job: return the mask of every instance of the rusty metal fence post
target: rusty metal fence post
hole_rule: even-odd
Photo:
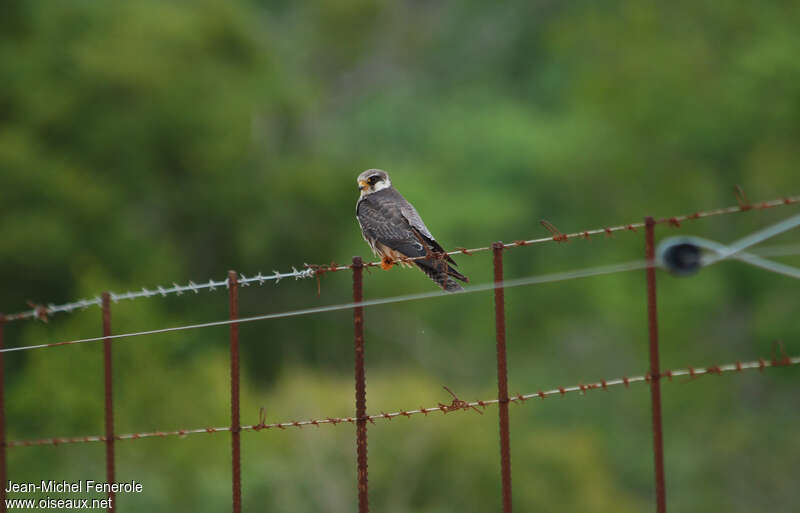
[[[0,352],[0,512],[4,513],[7,511],[6,504],[7,471],[6,464],[6,430],[5,415],[4,392],[4,353]],[[3,331],[6,320],[5,315],[0,314],[0,349],[4,349],[4,335]]]
[[[356,427],[357,443],[357,457],[358,509],[359,513],[365,513],[369,512],[368,495],[367,460],[366,387],[365,383],[363,306],[354,306],[354,320],[355,371]],[[357,256],[352,260],[353,278],[353,302],[360,303],[363,299],[363,262],[361,257]]]
[[[106,478],[108,483],[115,483],[115,462],[113,409],[112,344],[111,338],[105,338],[103,342],[104,350],[104,364],[105,426],[106,461]],[[104,337],[111,337],[111,323],[110,296],[109,292],[103,292],[101,301],[103,332]],[[115,511],[116,496],[114,491],[108,491],[109,504],[107,511],[111,513]]]
[[[502,491],[503,512],[508,513],[512,512],[512,505],[509,418],[508,407],[509,403],[507,377],[506,335],[503,278],[503,254],[504,246],[502,242],[492,243],[494,268],[494,281],[495,285],[494,294],[496,330],[497,357],[499,422],[501,463]]]
[[[655,263],[654,234],[655,220],[648,216],[645,220],[645,243],[646,257],[648,264],[646,272],[647,276],[648,311],[650,369],[649,373],[651,396],[655,482],[657,513],[666,513],[666,498],[663,453],[663,439],[660,382],[660,370],[658,336]]]
[[[240,382],[239,367],[239,323],[231,323],[230,328],[230,367],[231,389],[231,427],[232,453],[232,491],[233,513],[241,513],[241,473],[240,450],[240,395],[239,386]],[[228,276],[230,320],[238,319],[239,312],[238,297],[238,285],[237,272],[230,270]]]

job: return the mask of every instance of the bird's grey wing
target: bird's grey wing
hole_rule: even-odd
[[[396,193],[402,201],[400,209],[402,214],[408,222],[411,227],[429,244],[432,250],[441,253],[446,253],[443,247],[435,239],[427,227],[414,207],[398,193]],[[451,257],[447,256],[446,260],[454,265],[457,265]]]
[[[420,232],[420,234],[429,239],[433,240],[434,238],[416,210],[409,202],[400,196],[402,200],[400,208],[402,214],[411,226]]]
[[[417,238],[407,220],[403,214],[396,198],[378,193],[374,193],[362,199],[357,206],[357,217],[362,229],[362,233],[367,240],[383,244],[409,257],[422,256],[426,254],[423,246]]]

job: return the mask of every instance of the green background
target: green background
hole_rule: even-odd
[[[354,218],[357,173],[372,167],[385,168],[446,249],[549,235],[538,223],[545,218],[565,233],[737,204],[732,189],[739,183],[753,202],[800,193],[796,161],[800,136],[799,2],[512,1],[503,3],[346,0],[335,2],[58,2],[6,0],[0,14],[0,312],[23,311],[28,300],[46,304],[139,288],[224,278],[230,268],[249,275],[369,255]],[[800,459],[798,373],[792,368],[663,384],[668,503],[671,511],[794,512]],[[654,508],[649,393],[642,385],[512,406],[511,431],[514,502],[517,511],[636,512]],[[518,393],[642,373],[648,368],[644,271],[507,290],[510,392]],[[366,310],[367,406],[374,413],[450,402],[444,384],[466,400],[496,396],[493,294],[483,293],[375,307]],[[463,412],[382,422],[369,426],[370,499],[374,512],[498,511],[500,487],[496,407],[481,415]],[[683,280],[658,272],[662,367],[702,366],[771,356],[774,341],[783,340],[790,355],[798,352],[798,283],[729,261]],[[269,422],[353,415],[351,311],[242,325],[242,424],[256,423],[262,406]],[[220,327],[118,341],[114,346],[115,423],[118,433],[229,424],[228,329]],[[342,425],[242,434],[244,511],[354,511],[356,502],[354,428]],[[87,345],[5,354],[7,430],[10,440],[103,433],[102,345]],[[228,434],[118,442],[117,479],[143,481],[144,493],[118,496],[119,511],[224,511],[230,507],[230,443]],[[643,232],[511,250],[506,254],[506,277],[517,278],[642,259]],[[115,334],[227,318],[227,293],[219,291],[117,303],[111,308]],[[103,444],[8,449],[11,480],[104,479]],[[350,272],[312,280],[250,286],[240,293],[243,316],[349,301]],[[6,345],[27,345],[100,335],[100,309],[93,308],[40,321],[7,324]],[[686,222],[679,230],[659,225],[656,238],[683,232],[729,242],[799,211],[793,206]],[[366,298],[435,290],[419,271],[396,269],[365,274]],[[491,280],[491,256],[484,253],[456,258],[474,285]],[[774,242],[796,241],[796,230]]]

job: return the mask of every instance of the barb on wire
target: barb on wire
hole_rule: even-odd
[[[754,370],[762,371],[769,368],[800,365],[800,356],[790,357],[783,352],[781,344],[780,356],[775,355],[769,360],[761,358],[757,360],[702,367],[690,367],[663,371],[660,376],[670,382],[677,377],[687,377],[693,380],[705,375],[718,375]],[[598,382],[566,386],[524,394],[509,396],[509,402],[519,404],[535,398],[544,399],[553,396],[562,396],[576,392],[584,395],[593,390],[604,390],[621,385],[628,389],[631,384],[649,383],[651,376],[647,374],[613,379],[605,379]],[[437,406],[392,412],[367,415],[364,419],[371,422],[378,420],[391,420],[396,417],[409,417],[421,414],[426,416],[437,411],[444,414],[458,410],[472,410],[482,413],[480,409],[500,402],[499,398],[467,402],[460,399],[448,388],[444,387],[454,397],[450,405],[439,402]],[[273,429],[300,428],[307,426],[334,425],[345,423],[353,424],[359,419],[355,417],[328,417],[298,421],[289,421],[277,423],[267,423],[264,407],[259,409],[259,424],[240,426],[240,431],[257,431]],[[222,426],[164,431],[159,431],[114,435],[115,440],[132,440],[161,437],[182,436],[195,434],[229,432],[231,426]],[[107,437],[96,435],[79,437],[59,437],[31,440],[13,440],[7,442],[7,447],[21,447],[99,442],[105,442]]]
[[[448,387],[443,385],[443,387],[447,392],[451,394],[452,398],[451,404],[447,405],[440,402],[438,405],[441,411],[444,413],[451,411],[472,409],[482,416],[483,412],[477,408],[475,404],[471,404],[466,401],[459,399],[453,391]]]
[[[557,229],[553,224],[546,220],[541,220],[540,224],[552,234],[552,240],[558,242],[566,242],[568,239],[568,237]],[[514,241],[518,245],[525,245],[528,243],[524,241]]]
[[[738,205],[705,211],[698,211],[691,214],[655,219],[655,224],[666,224],[678,228],[685,221],[752,210],[762,210],[784,205],[800,204],[800,195],[774,199],[754,204],[745,203],[737,193]],[[640,222],[580,231],[568,234],[559,232],[552,224],[544,220],[544,226],[554,234],[550,237],[520,240],[504,244],[504,248],[510,248],[555,241],[562,242],[577,238],[590,240],[593,235],[603,234],[609,236],[618,231],[634,231],[645,226]],[[333,262],[329,265],[306,264],[302,271],[293,267],[292,272],[286,273],[275,271],[270,275],[264,276],[259,272],[256,276],[247,278],[243,275],[239,282],[244,286],[257,281],[261,286],[266,281],[274,281],[276,285],[284,278],[305,279],[316,277],[328,272],[334,272],[351,269],[351,265],[339,265]],[[183,286],[173,283],[172,288],[157,287],[154,291],[143,288],[139,291],[128,292],[120,294],[111,293],[112,301],[130,300],[157,295],[165,296],[171,294],[181,295],[185,292],[191,291],[197,293],[202,289],[214,290],[218,287],[227,286],[227,279],[218,281],[211,280],[207,283],[197,284],[191,281]],[[42,319],[59,312],[71,312],[91,306],[100,306],[101,302],[98,296],[92,299],[84,299],[60,305],[49,304],[45,307],[34,307],[30,310],[6,315],[8,321],[31,319]],[[491,245],[469,249],[461,247],[445,255],[461,254],[465,255],[492,250]],[[434,253],[420,257],[404,258],[405,262],[441,257]],[[381,261],[363,263],[366,268],[382,265]],[[399,260],[390,263],[400,263]]]
[[[740,209],[744,210],[748,210],[752,208],[752,207],[747,199],[746,195],[744,191],[741,186],[737,184],[734,188],[735,195],[736,195],[737,202],[739,205]]]

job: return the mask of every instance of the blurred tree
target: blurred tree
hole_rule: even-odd
[[[565,231],[731,204],[733,184],[740,182],[753,200],[797,193],[797,141],[800,137],[799,3],[763,4],[643,0],[503,3],[354,0],[335,2],[61,2],[5,0],[0,12],[0,311],[18,311],[26,302],[61,302],[99,292],[223,277],[230,267],[249,274],[368,254],[354,219],[355,175],[368,167],[384,167],[447,248],[544,235],[538,220],[546,218]],[[760,430],[799,421],[791,375],[766,384],[757,379],[723,387],[677,387],[666,396],[669,479],[679,488],[679,506],[751,511],[768,495],[772,511],[792,511],[793,476],[799,459],[790,434],[771,431],[762,454],[751,449],[761,441]],[[646,402],[622,396],[610,403],[548,403],[546,414],[520,413],[512,435],[521,509],[638,510],[650,500]],[[508,292],[512,383],[523,390],[629,372],[644,365],[641,276],[625,275]],[[428,403],[444,380],[465,397],[493,393],[490,298],[478,294],[458,299],[372,309],[367,314],[370,405]],[[796,293],[783,281],[731,264],[686,281],[664,280],[661,286],[664,362],[675,365],[767,353],[771,340],[796,336]],[[351,329],[347,313],[242,326],[247,416],[266,400],[271,416],[325,415],[350,405]],[[120,430],[225,423],[226,352],[222,330],[118,344],[117,393]],[[391,432],[370,468],[377,474],[377,502],[420,511],[485,510],[496,506],[493,450],[469,452],[471,444],[493,445],[494,427],[445,425],[432,418],[418,434]],[[98,348],[9,356],[9,430],[14,437],[78,434],[100,430],[99,371]],[[244,496],[291,511],[320,509],[321,493],[349,511],[351,490],[340,492],[352,437],[334,433],[289,452],[272,438],[258,439],[244,462],[255,475]],[[218,510],[228,494],[223,464],[209,476],[198,462],[207,455],[226,459],[223,443],[201,441],[187,447],[144,445],[120,458],[121,472],[132,478],[154,473],[138,509]],[[612,242],[598,240],[510,252],[505,266],[512,277],[641,258],[641,238],[624,233]],[[196,298],[158,298],[114,306],[115,332],[225,317],[225,297],[206,292]],[[242,290],[243,314],[347,301],[350,275],[336,272],[314,282]],[[95,335],[100,315],[92,310],[40,324],[8,326],[8,345]],[[99,456],[76,451],[12,454],[11,471],[21,477],[66,476],[75,465],[99,473]],[[397,270],[367,276],[368,298],[430,289],[420,273]],[[692,225],[690,229],[727,241],[784,214],[770,212]],[[490,280],[487,258],[457,258],[475,284]],[[319,443],[320,488],[309,492],[307,445]],[[705,457],[692,443],[704,434],[715,439],[715,457]],[[752,453],[749,468],[737,468],[730,453]],[[754,469],[776,470],[754,477],[759,486],[741,486]],[[179,481],[169,477],[178,466],[186,473]],[[308,411],[291,409],[309,399]],[[389,484],[397,474],[406,488]],[[423,443],[425,452],[403,450]]]

